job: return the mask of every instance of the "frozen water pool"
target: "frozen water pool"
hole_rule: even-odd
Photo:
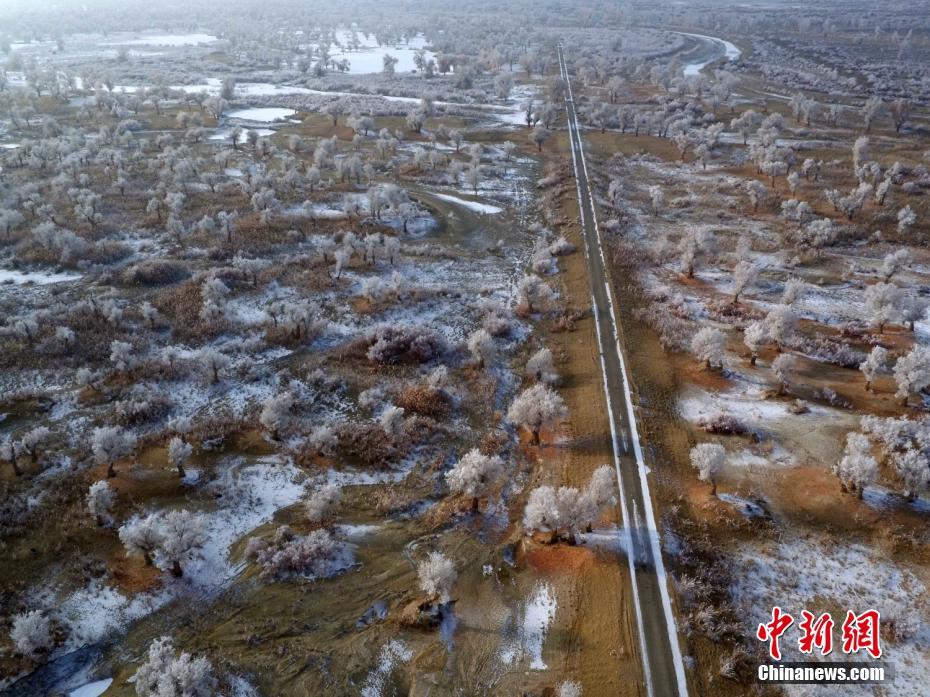
[[[264,123],[271,123],[277,121],[283,120],[295,115],[297,113],[294,109],[275,107],[255,107],[235,110],[226,114],[226,118],[246,121]]]
[[[242,132],[237,139],[237,144],[241,144],[247,142],[247,134],[248,130],[255,130],[260,137],[267,137],[272,135],[276,132],[272,129],[262,128],[256,129],[243,129]],[[223,129],[218,131],[208,138],[212,141],[231,140],[232,129]],[[242,176],[240,171],[239,175],[229,175],[232,176]]]
[[[709,60],[690,63],[686,64],[684,68],[684,74],[686,77],[696,75],[707,65],[717,60],[721,57],[725,57],[728,60],[737,60],[741,55],[741,50],[731,42],[720,38],[698,34],[683,32],[675,32],[682,35],[705,40],[723,48],[723,56],[718,56]]]
[[[143,36],[126,40],[119,40],[107,42],[100,44],[106,46],[194,46],[218,41],[216,36],[204,33],[191,33],[189,34],[172,34]]]

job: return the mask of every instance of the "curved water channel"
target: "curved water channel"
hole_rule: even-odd
[[[713,55],[708,58],[705,56],[698,60],[684,64],[684,75],[687,77],[699,74],[703,68],[712,63],[723,58],[731,61],[736,60],[741,56],[741,49],[731,42],[721,38],[694,33],[682,32],[673,32],[680,35],[694,38],[703,41],[711,50]]]

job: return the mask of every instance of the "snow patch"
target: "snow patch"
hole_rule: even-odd
[[[439,199],[462,206],[476,212],[484,214],[495,214],[503,212],[502,208],[495,206],[474,201],[464,199],[448,194],[434,193],[433,195]]]
[[[554,618],[557,606],[557,602],[550,586],[541,582],[536,587],[524,609],[522,621],[519,627],[517,640],[503,647],[500,653],[501,662],[508,666],[524,657],[529,658],[531,670],[543,670],[547,668],[542,655],[545,638],[551,622]]]
[[[385,694],[385,690],[389,685],[391,675],[398,664],[407,663],[413,658],[413,653],[404,642],[397,640],[392,640],[382,647],[378,660],[378,664],[367,676],[361,691],[361,697],[381,697]]]
[[[104,693],[113,682],[113,678],[107,678],[102,680],[96,681],[83,686],[69,692],[69,697],[98,697]]]
[[[0,269],[0,284],[8,283],[19,284],[31,283],[39,285],[45,285],[78,280],[83,277],[78,274],[39,272],[23,272],[12,270]]]

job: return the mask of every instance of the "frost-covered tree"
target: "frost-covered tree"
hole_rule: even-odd
[[[452,492],[470,498],[473,511],[478,509],[479,499],[485,496],[489,489],[503,473],[503,462],[500,457],[483,455],[478,449],[473,449],[461,457],[456,464],[445,475],[446,482]]]
[[[345,108],[341,100],[337,99],[328,103],[323,107],[322,112],[331,117],[332,121],[332,125],[334,128],[338,126],[338,118],[345,113]]]
[[[695,334],[691,342],[691,351],[698,359],[704,362],[707,369],[711,369],[715,365],[722,367],[724,362],[726,337],[721,330],[711,327],[704,327]]]
[[[197,352],[196,357],[197,364],[201,367],[202,371],[212,384],[219,383],[221,372],[230,364],[230,359],[224,354],[212,348],[207,347]]]
[[[917,219],[916,214],[911,207],[908,205],[901,209],[900,209],[897,215],[898,225],[898,232],[903,235],[907,233],[910,228],[916,223]]]
[[[15,476],[22,476],[22,470],[19,465],[19,457],[21,453],[21,448],[18,442],[11,437],[7,437],[2,441],[0,441],[0,460],[7,462],[11,465]]]
[[[795,360],[793,356],[789,354],[779,354],[772,363],[772,371],[779,383],[778,395],[782,395],[787,391],[788,387],[790,373],[794,366]]]
[[[927,314],[928,306],[928,301],[922,297],[914,296],[915,297],[904,298],[900,310],[900,316],[902,321],[906,322],[909,330],[914,331],[916,322],[923,320]]]
[[[37,460],[42,447],[49,439],[51,435],[50,429],[44,426],[39,426],[30,430],[23,435],[20,440],[20,445],[23,451],[27,453],[33,461]]]
[[[901,400],[901,405],[906,405],[910,394],[921,391],[930,384],[930,348],[919,344],[913,346],[910,352],[897,360],[893,369],[893,375],[897,386],[896,397]]]
[[[203,516],[184,509],[168,511],[160,516],[158,522],[159,545],[158,550],[170,567],[173,576],[180,578],[183,574],[181,562],[196,555],[207,540],[207,532]]]
[[[930,466],[927,459],[926,453],[913,447],[907,447],[901,451],[894,453],[891,459],[894,468],[901,481],[904,495],[910,500],[915,500],[919,494],[926,490],[930,481]]]
[[[541,348],[528,359],[526,366],[526,375],[537,381],[550,385],[554,385],[558,384],[560,378],[555,368],[553,355],[550,349],[546,348]]]
[[[100,480],[91,485],[86,496],[86,502],[89,512],[95,519],[98,526],[102,526],[113,521],[111,513],[116,501],[116,493],[105,480]]]
[[[340,505],[342,498],[342,488],[336,484],[326,484],[314,490],[304,505],[304,511],[308,521],[314,524],[322,524],[326,522]]]
[[[279,432],[286,427],[290,420],[290,413],[295,403],[294,396],[289,392],[285,392],[272,397],[265,401],[261,412],[259,418],[260,423],[269,433],[273,439],[277,440],[279,436]]]
[[[740,295],[751,285],[753,278],[757,275],[757,270],[754,264],[745,260],[741,260],[735,266],[733,272],[733,304],[738,304]]]
[[[808,222],[788,237],[793,240],[798,250],[805,253],[810,253],[815,257],[819,257],[824,247],[828,246],[835,240],[837,233],[837,228],[829,217]]]
[[[726,452],[722,445],[714,443],[702,443],[693,447],[690,451],[690,463],[697,471],[700,480],[711,484],[712,488],[711,495],[716,496],[717,492],[716,479],[723,468],[726,460]]]
[[[26,656],[31,657],[50,649],[52,645],[51,621],[44,613],[38,610],[33,610],[13,616],[10,637],[17,652]]]
[[[138,697],[214,697],[217,693],[218,683],[211,664],[206,657],[194,657],[185,651],[178,655],[170,638],[163,636],[153,640],[149,647],[146,659],[140,666],[135,675],[135,692]]]
[[[91,447],[96,462],[101,465],[107,465],[107,477],[115,477],[116,473],[114,468],[116,461],[130,455],[135,449],[137,440],[135,435],[118,426],[96,427],[92,435]]]
[[[429,552],[426,559],[420,562],[417,566],[418,583],[420,588],[428,597],[431,602],[437,601],[444,604],[451,600],[451,593],[457,579],[457,574],[453,562],[440,552]]]
[[[548,386],[541,384],[537,384],[528,388],[515,398],[510,407],[507,414],[507,420],[516,425],[527,428],[532,433],[532,445],[540,445],[540,430],[545,426],[554,424],[567,416],[567,409],[561,397]]]
[[[556,539],[563,537],[571,544],[575,544],[575,536],[585,530],[589,530],[604,508],[615,503],[616,483],[614,469],[607,465],[602,465],[596,469],[585,488],[540,486],[530,492],[524,512],[524,526],[528,531],[549,530],[553,533]]]
[[[909,249],[905,248],[901,248],[893,252],[888,253],[883,260],[882,266],[880,271],[886,282],[890,281],[893,275],[902,269],[906,268],[912,262],[912,256]]]
[[[745,187],[747,195],[753,208],[753,212],[757,212],[759,207],[768,200],[769,195],[768,190],[765,185],[757,180],[751,180],[746,183]]]
[[[864,303],[866,311],[871,321],[877,325],[879,333],[883,333],[886,324],[899,318],[903,296],[901,291],[896,285],[888,283],[877,283],[866,288],[864,295]]]
[[[782,304],[791,307],[804,298],[810,288],[809,284],[798,278],[792,277],[787,280],[783,288],[781,299]]]
[[[861,110],[865,132],[869,133],[874,122],[883,109],[883,103],[880,97],[876,96],[872,96],[867,99]]]
[[[531,531],[546,528],[557,530],[559,522],[559,510],[556,489],[547,485],[537,487],[530,492],[524,512],[524,526]]]
[[[887,350],[880,346],[875,346],[868,355],[865,360],[860,363],[859,368],[865,378],[866,382],[865,387],[866,391],[871,390],[872,384],[876,377],[880,374],[887,371],[889,355]]]
[[[413,109],[406,114],[406,124],[408,128],[418,134],[421,132],[426,120],[426,115],[419,109]]]
[[[546,283],[538,276],[534,274],[530,274],[523,277],[518,285],[517,291],[519,303],[527,308],[527,312],[532,313],[538,311],[544,311],[549,308],[555,299],[555,295],[550,286]]]
[[[119,528],[119,538],[126,549],[127,554],[137,554],[142,556],[147,566],[154,565],[154,554],[158,549],[162,539],[162,535],[159,517],[154,513],[146,516],[130,519]]]
[[[903,98],[899,98],[889,103],[889,109],[895,129],[898,134],[905,123],[906,123],[910,115],[910,108],[911,104],[909,99]]]
[[[178,436],[174,436],[169,442],[168,449],[168,459],[170,464],[177,469],[178,473],[181,478],[185,478],[185,465],[191,456],[193,449],[191,445]]]
[[[484,328],[479,328],[470,334],[467,341],[467,347],[475,362],[478,367],[482,368],[497,355],[497,346],[492,336]]]
[[[858,177],[860,176],[860,171],[863,165],[869,158],[869,149],[870,141],[867,136],[859,136],[854,142],[852,150],[853,158],[853,174]]]
[[[649,187],[650,198],[653,216],[658,216],[663,209],[664,205],[664,195],[662,189],[658,186],[653,185]]]
[[[876,186],[874,193],[875,201],[878,206],[883,206],[893,183],[890,178],[886,178]]]
[[[797,315],[789,307],[782,305],[775,308],[768,313],[763,321],[764,326],[769,339],[775,343],[776,349],[780,353],[784,344],[792,339],[795,333],[798,321]]]
[[[702,255],[706,257],[713,257],[716,252],[716,243],[712,232],[705,228],[690,227],[684,233],[678,243],[678,250],[683,268],[689,278],[693,278],[698,260]]]
[[[530,138],[532,142],[536,145],[538,152],[542,152],[542,147],[551,136],[551,132],[542,126],[536,126],[531,133]]]
[[[857,493],[859,498],[862,498],[865,487],[875,481],[878,471],[878,464],[872,455],[871,448],[868,438],[861,434],[853,432],[847,435],[845,450],[842,459],[834,465],[833,471],[839,479],[843,492]]]
[[[755,366],[758,358],[758,354],[762,347],[767,343],[769,339],[766,326],[763,322],[756,321],[749,324],[744,331],[744,343],[750,351],[750,365]]]

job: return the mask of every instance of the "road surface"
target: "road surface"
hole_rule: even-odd
[[[620,344],[616,318],[597,221],[596,208],[588,183],[582,139],[579,131],[570,79],[560,44],[558,51],[561,74],[567,86],[566,108],[586,256],[592,293],[592,310],[595,318],[617,477],[633,594],[647,694],[651,697],[687,697],[687,685],[674,615],[672,611],[665,570],[661,553],[646,468],[641,448],[626,368]]]

